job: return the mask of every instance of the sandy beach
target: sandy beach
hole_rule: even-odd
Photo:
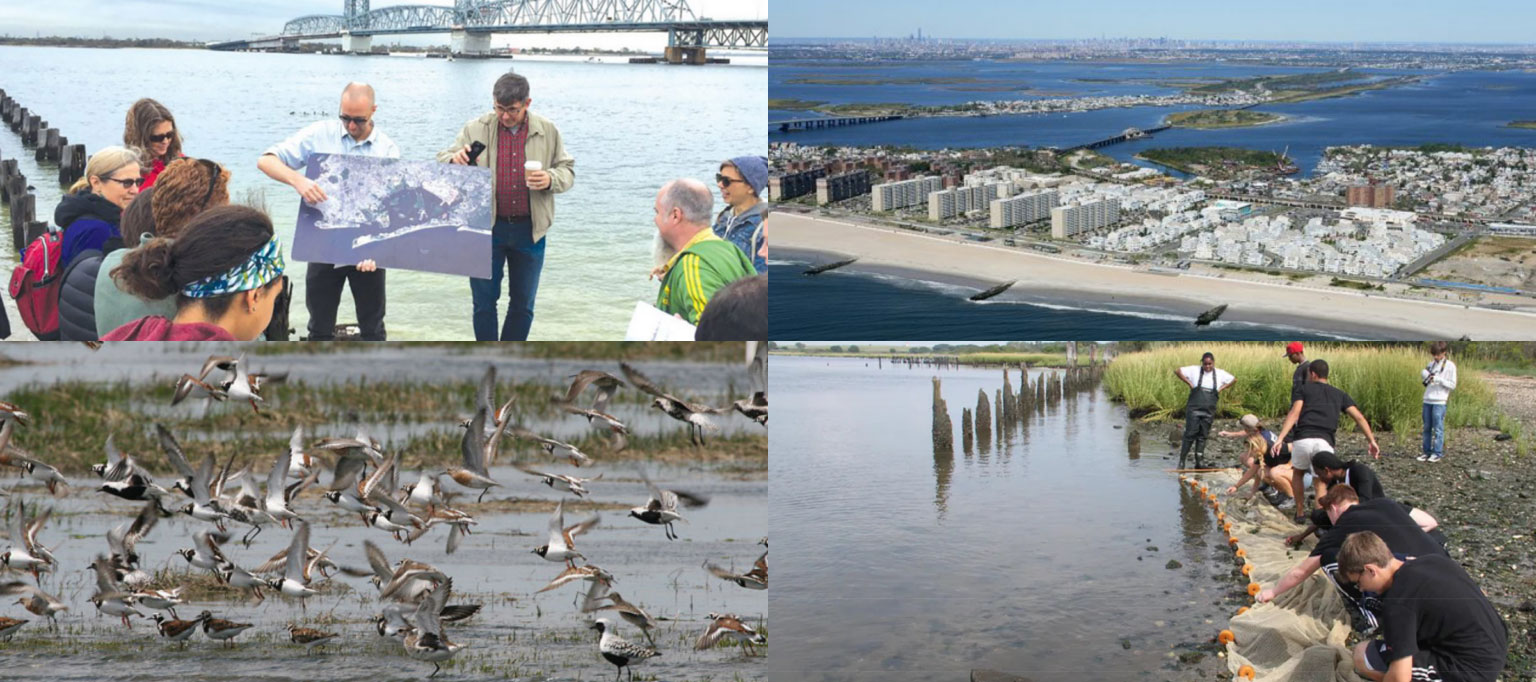
[[[769,219],[775,247],[798,252],[810,251],[860,259],[856,266],[889,274],[922,273],[936,281],[987,283],[1018,280],[1006,295],[1027,301],[1047,303],[1075,302],[1084,307],[1100,304],[1149,305],[1193,316],[1223,302],[1229,306],[1223,319],[1313,328],[1360,338],[1406,339],[1468,336],[1475,339],[1522,340],[1536,332],[1536,313],[1470,307],[1452,303],[1407,300],[1347,290],[1250,281],[1215,275],[1183,274],[1175,276],[1127,266],[1092,263],[1001,246],[968,242],[959,237],[916,234],[896,229],[776,211]]]

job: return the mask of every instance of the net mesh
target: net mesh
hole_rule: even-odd
[[[1242,681],[1245,667],[1251,667],[1255,680],[1294,682],[1361,682],[1353,669],[1352,653],[1346,644],[1352,628],[1338,591],[1319,570],[1292,589],[1267,604],[1255,604],[1231,619],[1228,627],[1235,639],[1226,645],[1229,670]],[[1264,588],[1273,588],[1292,567],[1306,559],[1315,540],[1309,539],[1301,549],[1289,549],[1284,538],[1299,531],[1286,512],[1278,510],[1261,496],[1247,496],[1247,485],[1234,496],[1221,494],[1238,479],[1236,474],[1226,471],[1186,475],[1184,479],[1205,486],[1208,492],[1218,494],[1212,513],[1224,513],[1224,521],[1230,523],[1229,537],[1237,539],[1233,550],[1242,549],[1245,561],[1251,566],[1250,581]]]

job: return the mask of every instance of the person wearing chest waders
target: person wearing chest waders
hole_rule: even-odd
[[[1199,365],[1182,367],[1174,370],[1174,374],[1190,388],[1185,410],[1186,423],[1182,441],[1178,466],[1182,469],[1191,450],[1195,452],[1195,468],[1201,468],[1207,439],[1216,413],[1220,392],[1227,389],[1235,379],[1230,373],[1215,367],[1214,354],[1205,352]]]

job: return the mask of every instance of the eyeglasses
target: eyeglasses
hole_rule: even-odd
[[[129,179],[113,178],[108,177],[106,178],[100,178],[104,181],[107,181],[119,183],[125,188],[140,187],[145,183],[145,179],[141,177]]]
[[[369,121],[369,117],[353,117],[342,114],[338,116],[345,124],[361,126],[366,125]]]
[[[717,184],[723,187],[728,187],[734,183],[745,183],[746,181],[742,179],[731,178],[722,174],[717,173],[715,177]]]
[[[159,135],[151,135],[147,138],[150,143],[160,143],[174,139],[176,133],[174,131]]]
[[[500,104],[495,104],[494,109],[499,113],[515,115],[522,111],[526,110],[526,106],[521,104],[515,104],[511,106],[504,106]]]

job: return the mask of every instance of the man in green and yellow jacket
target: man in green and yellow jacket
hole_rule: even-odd
[[[714,196],[702,182],[690,179],[678,179],[664,185],[656,196],[654,221],[658,229],[657,252],[661,285],[655,306],[663,311],[679,316],[695,326],[714,292],[736,279],[756,274],[752,262],[739,248],[715,235],[710,227]]]

